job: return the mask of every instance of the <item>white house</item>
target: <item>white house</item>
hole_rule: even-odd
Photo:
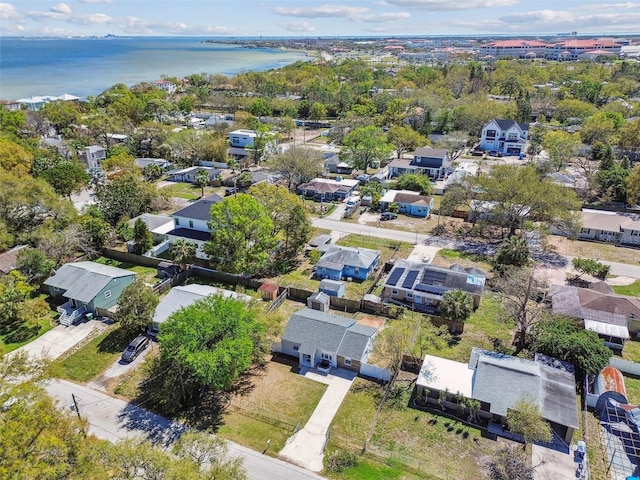
[[[499,152],[505,155],[519,155],[526,152],[526,144],[528,136],[529,125],[515,122],[514,120],[498,119],[493,119],[484,126],[481,134],[480,147],[482,150]]]
[[[232,147],[243,148],[254,146],[254,142],[257,135],[255,131],[246,129],[238,129],[240,130],[235,130],[229,133],[229,140]]]
[[[578,235],[579,238],[593,240],[633,245],[640,245],[640,215],[629,213],[622,213],[587,209],[583,209],[581,213],[581,221],[582,227]],[[567,235],[567,232],[552,228],[552,233],[562,235]]]
[[[174,243],[181,238],[198,246],[196,253],[197,258],[204,259],[208,258],[204,251],[204,246],[211,238],[208,222],[210,219],[210,214],[211,206],[223,200],[220,196],[214,194],[193,203],[177,211],[172,215],[174,224],[174,228],[166,234],[170,243]]]
[[[175,93],[177,89],[177,85],[174,82],[166,80],[161,80],[157,81],[154,81],[150,83],[159,89],[168,93],[171,94]]]

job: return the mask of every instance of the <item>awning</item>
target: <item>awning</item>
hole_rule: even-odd
[[[628,329],[626,326],[613,325],[611,324],[585,319],[584,324],[585,329],[593,331],[601,335],[623,339],[629,339],[630,337]]]

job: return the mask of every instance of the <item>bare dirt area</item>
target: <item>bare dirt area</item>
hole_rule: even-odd
[[[380,221],[380,213],[376,212],[366,212],[357,216],[356,220],[358,224],[370,226],[379,227],[426,234],[431,233],[437,224],[437,216],[431,216],[428,218],[422,218],[410,217],[405,215],[399,214],[397,219],[385,221]]]
[[[357,318],[357,323],[361,325],[372,327],[377,329],[381,328],[384,322],[385,321],[381,318],[368,315],[367,316],[363,316],[359,318]]]
[[[549,235],[547,238],[548,245],[554,252],[559,254],[622,263],[633,265],[640,265],[640,250],[626,247],[619,247],[612,244],[592,242],[577,240],[571,240],[565,237],[553,235]]]

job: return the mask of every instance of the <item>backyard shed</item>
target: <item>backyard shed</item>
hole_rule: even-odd
[[[330,304],[330,299],[328,295],[322,292],[314,292],[307,300],[307,306],[312,309],[324,312],[328,312]]]
[[[278,295],[278,291],[279,289],[278,285],[269,283],[264,283],[257,289],[260,294],[262,299],[266,301],[272,301],[276,299]]]
[[[319,291],[325,293],[326,295],[341,298],[344,296],[345,288],[345,283],[341,281],[332,280],[328,279],[324,279],[320,281]]]

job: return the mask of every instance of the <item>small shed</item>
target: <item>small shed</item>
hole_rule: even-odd
[[[260,294],[262,299],[266,301],[272,301],[276,299],[278,295],[278,291],[279,289],[278,285],[269,283],[264,283],[257,289]]]
[[[159,278],[163,279],[170,278],[176,275],[180,272],[180,266],[179,266],[167,261],[163,261],[158,264],[157,269],[157,274]]]
[[[344,282],[327,279],[324,279],[320,282],[319,291],[326,294],[326,295],[341,298],[344,296],[345,286]]]
[[[314,292],[307,300],[307,306],[311,309],[326,312],[329,310],[330,303],[330,299],[328,295],[322,292]]]
[[[327,234],[321,234],[311,239],[308,243],[310,247],[312,247],[316,248],[322,245],[323,245],[327,244],[331,242],[331,236]]]

